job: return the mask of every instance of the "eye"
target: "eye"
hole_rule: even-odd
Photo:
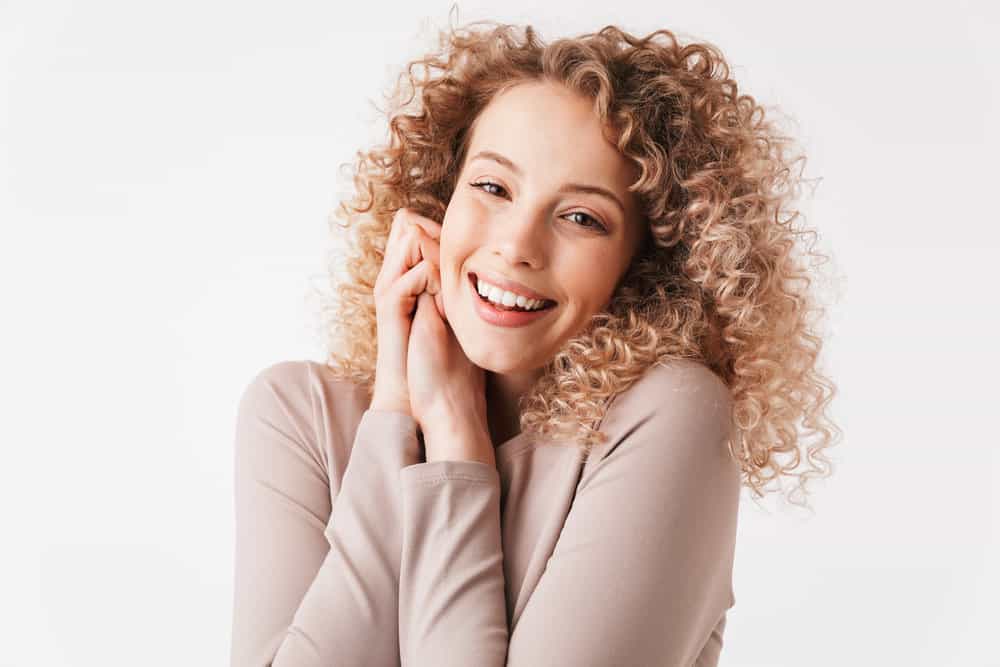
[[[591,222],[587,223],[576,223],[581,227],[595,230],[606,233],[607,229],[602,223],[592,216],[581,211],[574,211],[565,215],[579,215]],[[491,192],[486,188],[498,188],[501,192],[506,192],[503,187],[495,183],[488,181],[479,181],[468,184],[472,187],[480,189],[495,196],[501,196]]]
[[[470,183],[471,186],[480,189],[489,193],[490,194],[496,194],[485,189],[487,187],[493,187],[498,188],[503,191],[505,191],[503,187],[495,183],[488,181],[482,181],[478,182]]]
[[[572,215],[580,215],[592,222],[588,224],[581,224],[581,226],[598,230],[606,233],[606,228],[595,218],[586,213],[579,211],[573,211],[575,212],[568,213],[567,216]]]

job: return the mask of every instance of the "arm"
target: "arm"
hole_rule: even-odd
[[[731,575],[739,491],[739,470],[726,451],[731,400],[727,387],[705,368],[695,374],[656,372],[630,400],[622,418],[628,422],[580,484],[558,542],[543,574],[508,640],[501,565],[498,476],[477,462],[443,462],[410,466],[403,470],[404,537],[400,586],[400,634],[403,665],[442,665],[527,666],[553,664],[601,667],[613,664],[691,666],[706,642],[713,641],[713,666],[721,646],[712,631],[731,604]]]
[[[404,412],[367,410],[361,418],[339,492],[332,506],[326,460],[330,457],[317,441],[316,426],[323,415],[315,377],[301,362],[283,362],[265,369],[248,385],[239,404],[235,443],[235,503],[236,535],[233,627],[231,661],[233,665],[281,667],[379,665],[398,665],[398,571],[401,545],[398,478],[399,469],[420,460],[415,421]]]
[[[500,521],[500,479],[496,467],[478,461],[460,460],[441,460],[408,466],[400,473],[403,519],[403,545],[399,583],[399,637],[401,665],[418,667],[475,666],[488,667],[504,664],[508,637]]]

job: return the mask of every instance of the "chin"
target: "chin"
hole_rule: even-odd
[[[484,370],[495,372],[506,372],[505,365],[502,359],[503,354],[490,353],[485,344],[469,346],[459,342],[468,359],[474,364]]]
[[[537,368],[541,364],[536,364],[530,359],[512,357],[500,351],[487,349],[484,353],[471,355],[467,352],[468,359],[484,370],[497,374],[509,374],[523,372]]]
[[[524,350],[506,350],[490,344],[489,340],[478,333],[466,333],[466,326],[461,323],[457,323],[458,327],[452,326],[452,331],[466,356],[472,363],[484,370],[500,374],[506,374],[526,371],[536,369],[545,363],[544,359],[540,362],[537,352],[529,358],[520,355]]]

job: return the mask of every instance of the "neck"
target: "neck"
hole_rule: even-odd
[[[491,440],[496,447],[520,433],[520,412],[518,406],[519,399],[528,392],[542,373],[542,368],[531,371],[505,374],[486,371],[486,399]]]

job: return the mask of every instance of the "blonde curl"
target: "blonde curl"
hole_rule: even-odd
[[[802,506],[809,478],[829,476],[833,466],[823,451],[837,441],[840,430],[825,414],[836,388],[816,367],[822,343],[810,320],[823,312],[811,291],[811,259],[827,259],[805,241],[817,234],[795,223],[802,215],[790,206],[800,195],[804,159],[751,95],[741,94],[719,49],[708,43],[682,43],[666,28],[638,38],[615,26],[545,44],[533,28],[482,21],[440,32],[438,49],[409,63],[393,87],[388,116],[389,142],[358,154],[353,170],[354,195],[331,215],[347,233],[347,254],[329,259],[332,294],[323,296],[321,314],[328,355],[326,365],[336,377],[373,389],[377,338],[373,292],[394,212],[403,206],[441,222],[456,182],[476,117],[496,94],[523,81],[556,81],[590,99],[618,149],[636,165],[638,178],[632,186],[648,226],[648,235],[605,310],[594,315],[584,329],[564,343],[519,405],[521,429],[541,438],[568,439],[588,452],[607,437],[596,428],[613,397],[629,388],[651,366],[682,358],[699,360],[725,381],[734,398],[729,453],[741,466],[743,484],[761,498],[785,475],[800,478],[788,500]],[[346,268],[348,280],[337,279],[339,268]]]

